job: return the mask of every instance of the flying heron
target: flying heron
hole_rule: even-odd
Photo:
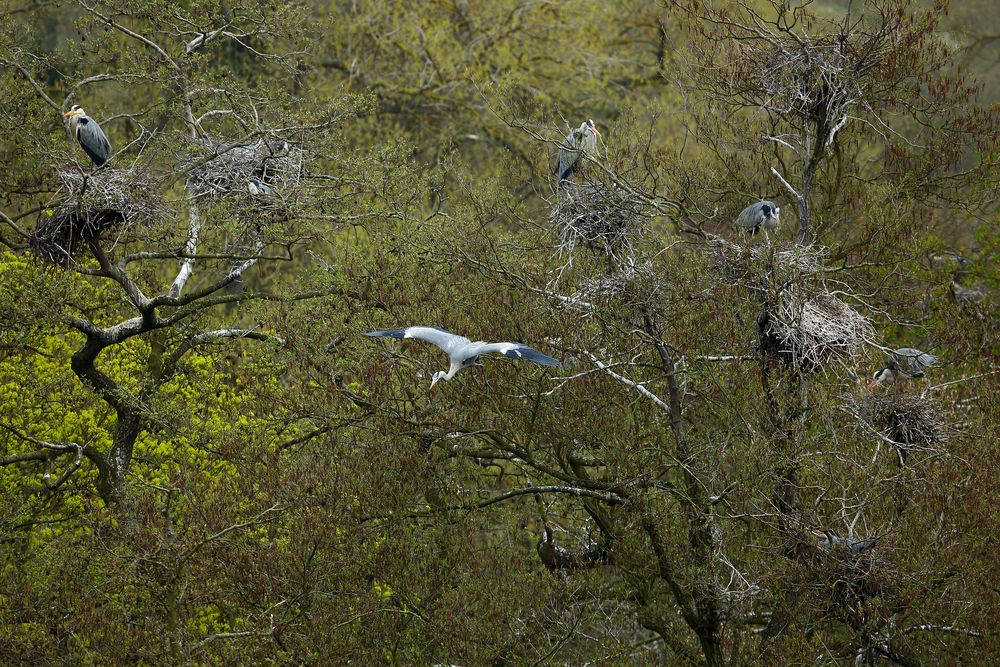
[[[762,228],[766,233],[774,230],[779,222],[780,208],[772,201],[761,201],[745,208],[737,217],[733,225],[736,230],[754,235]]]
[[[73,105],[70,110],[63,114],[69,121],[72,134],[97,167],[103,166],[108,160],[111,153],[110,144],[105,134],[97,122],[87,116],[83,108],[79,105]]]
[[[913,348],[901,348],[891,352],[886,361],[886,366],[879,370],[873,375],[873,379],[869,386],[871,387],[878,383],[894,384],[904,379],[925,377],[924,369],[934,366],[938,362],[938,357]]]
[[[567,180],[578,168],[580,155],[581,152],[592,154],[596,153],[597,139],[601,136],[593,121],[588,119],[577,128],[570,131],[566,137],[559,151],[558,156],[557,174],[560,182]]]
[[[516,342],[502,342],[490,343],[479,341],[474,341],[438,328],[422,326],[413,326],[402,329],[381,330],[365,333],[370,337],[391,337],[395,339],[417,339],[432,343],[442,349],[449,355],[450,363],[449,371],[436,371],[432,377],[431,388],[438,380],[451,380],[459,370],[477,364],[481,355],[492,353],[499,353],[511,358],[529,360],[541,365],[552,366],[562,365],[560,361],[539,352],[524,344]]]

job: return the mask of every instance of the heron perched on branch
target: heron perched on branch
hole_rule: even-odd
[[[567,180],[578,168],[581,153],[596,154],[597,141],[601,136],[593,121],[588,119],[577,128],[570,131],[566,137],[558,153],[557,175],[560,182]]]
[[[873,379],[869,386],[873,386],[878,383],[894,384],[905,379],[925,377],[924,369],[934,366],[938,362],[938,357],[913,348],[900,348],[891,352],[886,361],[886,366],[879,370],[873,375]]]
[[[64,117],[68,119],[71,132],[97,167],[103,166],[110,157],[111,149],[109,141],[97,122],[87,116],[83,108],[79,105],[73,105],[70,110],[64,113]]]
[[[514,342],[502,342],[490,343],[479,341],[474,341],[438,328],[422,326],[413,326],[409,328],[382,330],[365,333],[370,337],[391,337],[397,339],[416,339],[432,343],[442,349],[449,355],[450,363],[449,371],[436,371],[432,377],[431,388],[438,380],[451,380],[459,370],[478,364],[480,356],[492,353],[498,353],[514,359],[525,359],[541,365],[552,366],[562,365],[560,361],[541,353],[522,343]]]
[[[732,226],[738,231],[754,234],[762,229],[766,232],[771,232],[776,228],[779,222],[780,208],[772,201],[761,201],[745,208],[737,217]]]

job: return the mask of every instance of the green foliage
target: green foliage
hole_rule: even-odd
[[[71,664],[988,664],[997,651],[996,550],[984,528],[996,523],[998,390],[996,160],[1000,138],[997,111],[976,102],[996,94],[964,75],[963,58],[985,73],[964,7],[950,17],[905,0],[858,3],[678,2],[233,3],[100,0],[67,7],[15,1],[0,19],[0,165],[0,625],[0,663]],[[78,102],[104,127],[117,154],[103,173],[142,190],[163,209],[79,234],[60,262],[38,256],[32,234],[63,210],[93,216],[101,182],[57,114]],[[938,354],[942,365],[883,396],[925,397],[946,435],[931,447],[891,442],[857,411],[886,350],[907,345]],[[364,331],[417,324],[443,327],[478,340],[521,340],[564,361],[557,369],[493,358],[429,389],[431,374],[448,366],[442,351],[421,341],[364,338]],[[830,295],[871,322],[873,333],[812,363],[775,341],[773,318]],[[567,130],[593,117],[604,138],[569,184],[555,184],[551,163]],[[627,205],[626,233],[567,238],[577,220],[560,218],[595,201]],[[768,238],[736,238],[729,227],[740,210],[762,197],[781,202],[781,224]],[[823,547],[824,532],[876,540],[869,555]],[[837,84],[854,94],[846,122],[821,105]],[[820,77],[834,49],[854,65]],[[264,179],[275,193],[250,194],[250,178]]]

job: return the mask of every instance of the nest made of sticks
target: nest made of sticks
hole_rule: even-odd
[[[194,196],[215,199],[223,197],[233,192],[246,193],[250,182],[254,178],[275,189],[286,189],[298,183],[302,178],[305,162],[305,151],[283,140],[260,140],[248,145],[227,145],[213,140],[204,140],[199,143],[198,154],[192,162],[194,166],[188,175],[186,187]]]
[[[580,245],[609,256],[620,256],[629,254],[631,247],[631,238],[639,229],[645,206],[639,199],[622,190],[603,184],[578,185],[571,183],[561,183],[561,197],[552,208],[549,216],[550,222],[558,234],[560,250],[570,253]]]
[[[722,278],[729,284],[746,284],[756,286],[762,284],[777,272],[784,280],[794,276],[813,275],[821,273],[828,250],[823,246],[797,245],[778,247],[767,244],[755,245],[743,245],[719,239],[713,243],[715,264]]]
[[[63,170],[58,173],[61,184],[54,197],[52,205],[44,210],[29,240],[30,247],[42,260],[65,267],[89,241],[96,240],[113,228],[121,231],[139,225],[146,225],[165,214],[167,207],[148,172],[137,169],[117,169],[106,167],[90,173],[73,170]]]
[[[881,393],[871,392],[859,397],[852,397],[847,406],[855,418],[872,427],[883,436],[898,445],[905,447],[936,447],[946,442],[947,436],[943,419],[940,410],[934,402],[924,397],[902,394],[897,392]]]
[[[784,358],[798,362],[801,367],[807,370],[816,370],[837,358],[853,359],[860,355],[866,341],[874,337],[875,331],[869,319],[862,315],[835,296],[825,291],[806,296],[786,291],[783,296],[776,311],[767,313],[762,319],[761,325],[765,351],[775,351]]]

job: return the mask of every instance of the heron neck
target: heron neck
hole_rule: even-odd
[[[447,380],[451,380],[460,369],[461,371],[462,365],[459,363],[451,362],[448,372],[444,375],[443,379]]]

